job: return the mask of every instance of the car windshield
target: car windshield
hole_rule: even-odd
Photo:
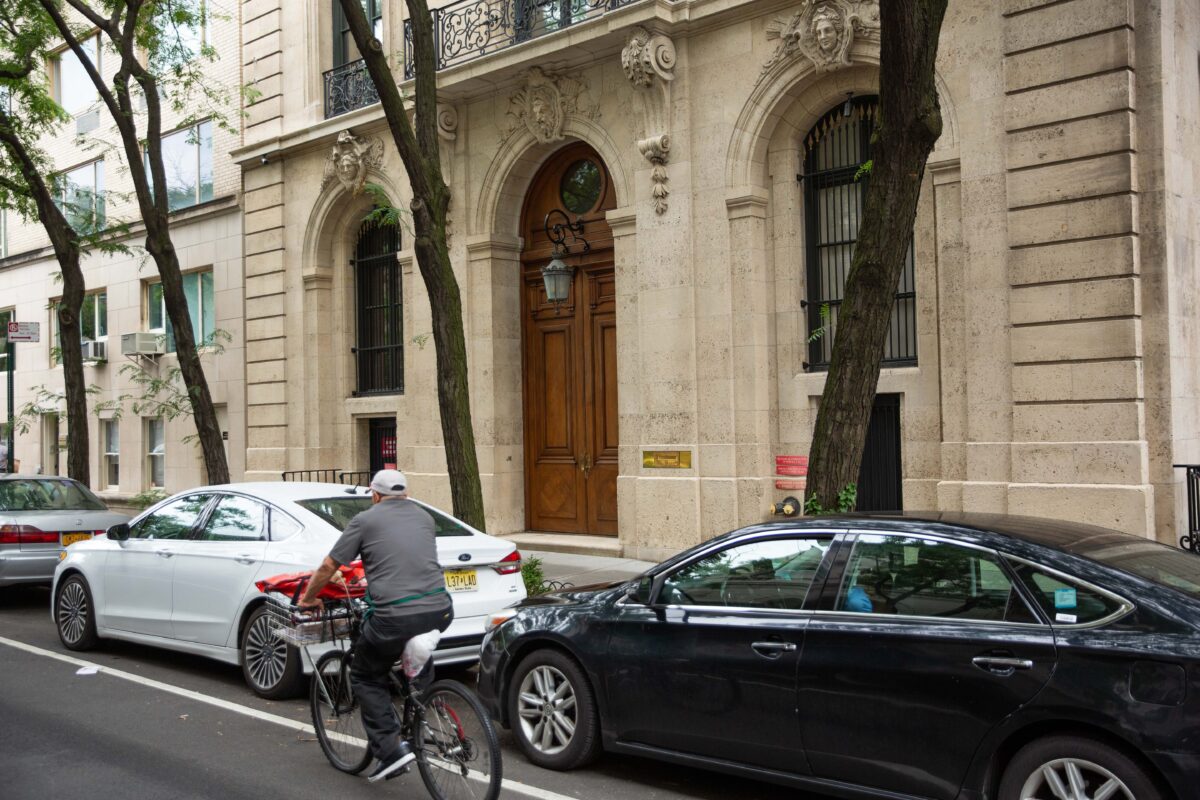
[[[1088,557],[1110,566],[1133,574],[1200,599],[1200,558],[1188,552],[1147,540],[1135,540],[1112,544],[1087,552]]]
[[[105,511],[108,507],[85,487],[73,481],[47,478],[45,479],[28,479],[0,481],[0,511],[16,512],[21,511],[77,511],[88,510]]]
[[[298,500],[297,504],[315,514],[341,532],[355,515],[371,507],[371,496],[357,495],[353,496]],[[437,537],[458,536],[470,536],[471,532],[455,519],[428,507],[423,507],[434,519]]]

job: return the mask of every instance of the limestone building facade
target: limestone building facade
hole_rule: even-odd
[[[65,180],[64,210],[79,225],[128,224],[127,254],[85,253],[82,263],[87,293],[82,316],[85,352],[84,380],[90,386],[88,430],[68,430],[54,305],[62,293],[59,267],[40,221],[20,219],[12,210],[0,210],[0,321],[39,322],[41,342],[15,345],[15,410],[27,430],[16,435],[16,456],[23,474],[65,474],[67,442],[78,437],[88,437],[92,486],[113,507],[124,507],[134,496],[155,488],[168,493],[207,482],[190,415],[169,420],[122,398],[142,394],[131,368],[136,366],[144,377],[166,377],[177,362],[154,263],[141,246],[144,234],[118,133],[77,59],[64,48],[46,66],[55,98],[72,118],[39,145]],[[164,106],[163,146],[173,213],[170,232],[180,261],[197,339],[224,345],[207,348],[202,358],[227,447],[230,471],[236,481],[243,475],[245,458],[241,174],[229,153],[240,144],[240,25],[236,16],[212,12],[205,27],[191,32],[192,42],[210,44],[218,55],[205,73],[235,99],[227,108],[217,108],[226,124],[207,118],[185,125],[188,116]],[[108,52],[94,35],[85,41],[105,75]],[[124,335],[144,333],[137,355],[122,354]],[[0,422],[9,419],[6,399],[0,390]]]
[[[768,504],[794,491],[795,456],[806,454],[857,217],[879,73],[880,24],[875,0],[577,0],[549,3],[460,0],[439,7],[439,119],[445,169],[453,192],[451,251],[464,298],[475,426],[490,532],[540,530],[615,535],[626,554],[653,557],[763,517]],[[862,489],[882,507],[1033,514],[1093,522],[1171,541],[1186,519],[1177,463],[1200,461],[1200,320],[1196,314],[1197,168],[1199,14],[1193,5],[1156,0],[954,0],[945,19],[937,68],[944,129],[926,171],[908,271],[899,286]],[[410,232],[364,228],[370,182],[403,208],[411,198],[405,174],[333,0],[247,0],[241,5],[242,79],[257,89],[234,160],[242,166],[247,478],[277,479],[283,471],[400,465],[424,499],[449,503],[438,421],[427,294],[413,262]],[[374,0],[367,6],[401,83],[406,69],[404,3]],[[557,255],[573,270],[568,299],[553,304],[543,288],[541,268]]]

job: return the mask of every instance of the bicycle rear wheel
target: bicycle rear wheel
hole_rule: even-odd
[[[502,775],[501,752],[496,731],[484,708],[469,689],[457,681],[443,680],[435,683],[422,693],[421,701],[425,717],[413,734],[420,774],[430,794],[437,800],[495,800],[500,794]]]
[[[333,766],[342,771],[353,774],[360,772],[370,763],[371,757],[366,735],[362,725],[358,702],[353,695],[349,680],[350,654],[340,651],[332,651],[321,656],[316,664],[310,689],[310,699],[313,725],[322,750]]]

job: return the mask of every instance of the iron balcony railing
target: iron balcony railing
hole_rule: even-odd
[[[1194,464],[1176,464],[1174,468],[1181,468],[1186,470],[1185,482],[1187,491],[1188,509],[1188,533],[1180,538],[1180,546],[1184,549],[1200,554],[1200,465]]]
[[[608,11],[630,5],[641,0],[460,0],[432,10],[435,48],[435,63],[438,70],[461,64],[530,40],[553,33],[601,16]],[[413,77],[413,53],[410,22],[405,20],[405,79]]]
[[[369,75],[364,61],[360,59],[335,68],[324,73],[324,106],[326,119],[350,112],[379,102],[379,96],[374,84]]]

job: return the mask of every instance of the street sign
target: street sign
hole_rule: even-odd
[[[23,322],[9,321],[7,327],[8,341],[12,343],[22,342],[29,343],[35,343],[40,342],[40,323],[34,322]]]

